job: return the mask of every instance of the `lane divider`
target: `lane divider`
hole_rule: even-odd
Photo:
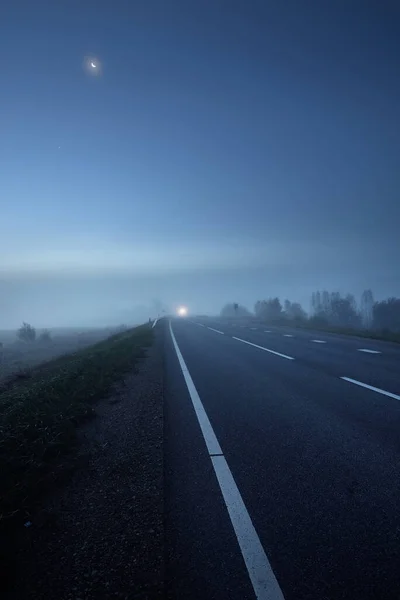
[[[233,336],[233,339],[244,342],[264,350],[282,357],[287,358],[291,360],[295,360],[294,358],[286,355],[263,347],[241,339]],[[225,336],[225,332],[222,331],[199,322],[189,321],[199,326],[208,328],[210,330]],[[364,348],[360,348],[356,351],[372,354],[382,354],[382,352],[380,351]],[[328,342],[325,340],[315,339],[311,339],[310,342],[315,343],[321,344],[325,344]],[[248,328],[244,325],[231,324],[232,328],[238,326],[242,328]],[[294,338],[294,334],[283,334],[283,337]],[[260,329],[257,327],[249,327],[248,329],[255,331]],[[274,333],[270,330],[264,330],[264,333]],[[152,326],[154,327],[156,324],[158,319],[156,319]]]
[[[184,379],[187,387],[208,452],[237,540],[257,600],[284,600],[283,594],[251,519],[211,424],[175,338],[170,321],[169,326],[172,340]]]
[[[340,377],[341,379],[359,386],[384,395],[400,401],[400,396],[396,394],[386,391],[380,388],[375,387],[364,383],[347,377]]]
[[[252,346],[270,353],[281,357],[290,360],[295,360],[294,357],[289,356],[270,349],[264,347],[253,343],[243,339],[233,336],[231,338],[241,342]]]

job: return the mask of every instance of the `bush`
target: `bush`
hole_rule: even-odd
[[[17,332],[17,336],[21,341],[28,342],[34,342],[36,338],[36,331],[34,327],[29,324],[25,322],[24,321],[22,325]]]
[[[240,317],[247,317],[251,315],[247,308],[239,304],[235,303],[227,303],[222,309],[220,313],[221,317],[231,318]]]
[[[40,334],[39,338],[38,338],[40,342],[49,342],[52,340],[50,331],[46,329]]]

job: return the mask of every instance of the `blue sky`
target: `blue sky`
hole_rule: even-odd
[[[146,314],[157,300],[171,307],[183,302],[199,312],[216,312],[225,301],[234,299],[252,306],[257,299],[276,294],[306,303],[312,290],[323,287],[358,293],[371,285],[377,297],[400,294],[399,256],[400,100],[400,10],[395,2],[350,1],[310,2],[189,0],[97,2],[6,0],[0,24],[1,87],[0,104],[0,282],[1,288],[0,327],[14,326],[26,318],[46,326],[118,319],[135,307]],[[92,57],[102,74],[93,77],[83,68],[85,57]]]

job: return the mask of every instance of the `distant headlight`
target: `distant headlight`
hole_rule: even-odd
[[[188,311],[187,307],[183,306],[180,306],[177,310],[177,312],[178,316],[183,317],[187,316],[188,312]]]

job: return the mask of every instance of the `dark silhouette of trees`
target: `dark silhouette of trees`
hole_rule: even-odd
[[[361,321],[357,309],[357,305],[354,296],[349,293],[343,298],[338,291],[330,293],[325,290],[321,292],[317,291],[312,294],[311,304],[313,313],[312,320],[315,324],[321,324],[325,323],[334,326],[350,327],[355,328],[361,326]]]
[[[278,297],[274,297],[267,300],[259,301],[255,304],[254,310],[256,317],[264,320],[275,321],[279,320],[283,317],[283,313],[282,306]]]
[[[46,343],[51,342],[52,338],[51,339],[51,334],[49,330],[46,329],[39,335],[38,340],[41,342]]]
[[[369,289],[364,290],[361,296],[360,307],[360,315],[363,327],[367,329],[371,328],[373,324],[373,311],[374,301],[372,291]]]
[[[228,303],[222,308],[221,313],[221,317],[247,317],[251,314],[249,310],[245,307],[237,303]]]
[[[328,327],[352,329],[356,331],[363,328],[378,331],[385,337],[388,333],[400,334],[400,298],[391,297],[382,301],[374,302],[373,292],[369,289],[362,292],[359,307],[353,294],[342,295],[338,292],[330,292],[326,290],[313,292],[311,296],[311,312],[309,317],[299,303],[286,299],[282,305],[279,297],[271,297],[267,299],[257,301],[254,307],[254,313],[257,318],[266,321],[278,323],[291,322],[321,328]],[[233,317],[238,316],[250,316],[250,312],[244,307],[235,303],[229,303],[222,309],[221,316]]]
[[[36,338],[36,331],[34,327],[29,324],[25,322],[23,322],[22,326],[18,329],[17,334],[18,339],[25,342],[34,342]]]
[[[374,303],[372,312],[373,314],[373,327],[376,329],[393,331],[394,332],[400,332],[400,298],[391,297],[383,301],[377,302]]]
[[[284,305],[284,314],[287,319],[298,321],[305,321],[307,318],[307,314],[298,302],[292,302],[288,300],[285,300]]]

